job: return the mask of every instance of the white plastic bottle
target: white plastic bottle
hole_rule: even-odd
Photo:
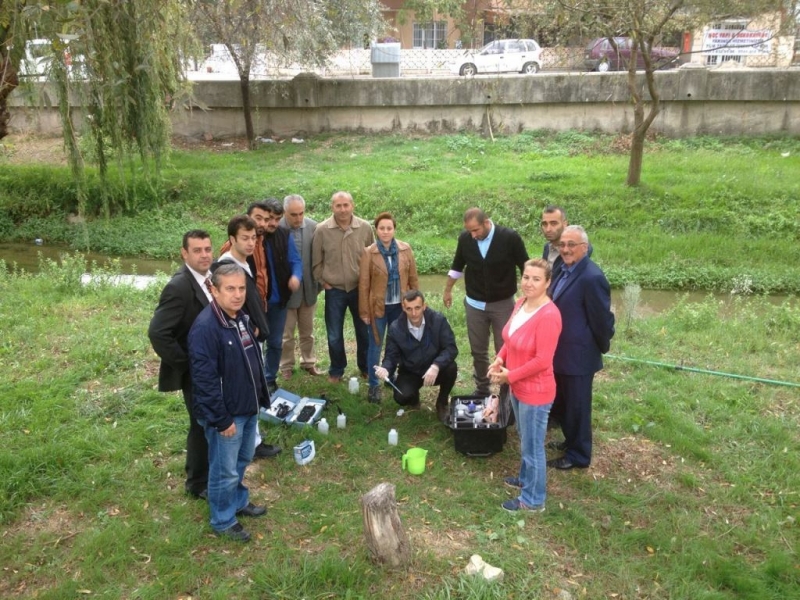
[[[390,429],[388,436],[388,444],[392,446],[397,446],[398,442],[398,434],[396,430],[394,429]]]
[[[355,377],[351,377],[349,381],[348,389],[351,394],[356,395],[358,394],[359,390],[359,382],[357,378]]]
[[[346,416],[343,412],[337,416],[337,427],[340,429],[344,429],[346,426]]]
[[[329,426],[326,419],[322,418],[318,423],[318,431],[320,434],[327,435],[329,432]]]

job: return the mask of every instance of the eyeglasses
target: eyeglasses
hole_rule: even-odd
[[[586,242],[577,242],[570,241],[566,242],[561,242],[555,245],[559,249],[565,249],[563,248],[573,249],[578,246],[581,245],[588,243]]]

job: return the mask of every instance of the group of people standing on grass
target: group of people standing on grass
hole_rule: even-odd
[[[186,492],[209,501],[212,527],[218,535],[245,541],[250,538],[236,517],[265,515],[267,508],[253,505],[242,482],[246,466],[254,459],[278,455],[280,448],[264,443],[258,432],[258,409],[268,406],[279,376],[288,381],[295,375],[295,331],[299,342],[301,370],[312,376],[325,375],[317,368],[313,331],[317,297],[322,290],[329,357],[328,382],[340,383],[348,366],[343,324],[349,310],[356,336],[356,362],[360,377],[369,380],[367,400],[381,403],[383,382],[391,382],[396,403],[418,407],[422,386],[439,386],[436,408],[439,419],[446,421],[450,394],[456,382],[458,347],[446,316],[428,307],[419,285],[414,253],[409,245],[395,237],[397,222],[390,212],[381,212],[371,224],[355,215],[352,195],[341,190],[331,197],[332,216],[319,223],[305,216],[305,200],[298,194],[254,203],[228,222],[227,237],[215,262],[209,233],[198,229],[184,234],[181,252],[185,265],[165,286],[149,327],[149,337],[161,361],[159,390],[181,390],[190,419],[186,461]],[[506,483],[520,489],[519,496],[502,504],[507,510],[543,510],[545,498],[545,435],[549,420],[560,423],[565,439],[558,446],[565,454],[547,464],[558,469],[587,468],[591,460],[591,399],[593,374],[602,367],[601,354],[607,351],[614,329],[608,282],[589,256],[592,250],[584,229],[568,225],[563,208],[550,206],[543,213],[541,227],[547,241],[541,259],[531,260],[517,231],[497,225],[478,207],[467,210],[443,296],[444,306],[451,309],[453,285],[464,278],[466,320],[477,396],[489,396],[493,382],[509,397],[520,433],[522,456],[519,476],[506,478]],[[518,269],[523,296],[515,302]],[[489,341],[493,340],[496,358],[490,360]]]

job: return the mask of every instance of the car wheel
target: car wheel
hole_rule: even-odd
[[[522,73],[527,74],[534,74],[538,72],[540,68],[537,62],[528,62],[523,65],[522,69]]]
[[[596,68],[597,71],[600,72],[604,73],[609,71],[610,69],[610,65],[608,61],[603,61],[598,64]]]
[[[472,76],[476,74],[477,70],[475,65],[471,63],[467,63],[462,65],[460,69],[460,76]]]

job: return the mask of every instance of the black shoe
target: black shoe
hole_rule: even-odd
[[[225,537],[235,541],[248,542],[251,538],[250,534],[237,522],[229,528],[222,531],[215,531],[215,535],[219,537]]]
[[[546,444],[545,448],[549,450],[566,451],[567,447],[566,441],[552,440]]]
[[[578,468],[583,469],[588,468],[589,465],[579,465],[574,463],[565,456],[547,461],[547,466],[553,468],[561,470],[569,470],[574,468]]]
[[[446,425],[448,424],[449,420],[449,408],[447,404],[437,404],[436,408],[439,421]]]
[[[280,447],[268,444],[262,443],[255,448],[254,456],[254,460],[258,460],[258,459],[274,457],[281,453],[282,449]]]
[[[267,511],[267,507],[257,506],[250,502],[243,508],[236,512],[236,514],[249,517],[260,517],[266,515]]]
[[[380,386],[370,386],[368,392],[368,401],[371,403],[380,404],[382,399],[382,391]]]
[[[198,492],[193,491],[191,490],[187,490],[187,493],[191,496],[196,499],[201,499],[199,500],[207,501],[207,489],[203,489],[202,491]]]
[[[272,382],[267,382],[267,385],[270,396],[271,395],[275,394],[279,388],[278,387],[276,382],[274,381],[270,381]]]

